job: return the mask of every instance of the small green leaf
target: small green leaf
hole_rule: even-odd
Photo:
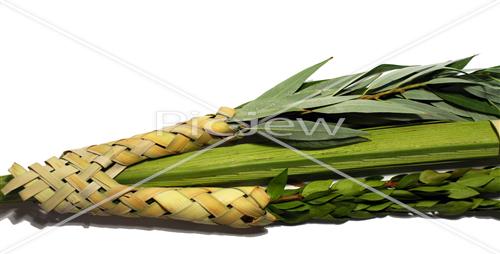
[[[495,193],[499,193],[500,191],[500,177],[496,177],[491,181],[485,186],[484,185],[484,189],[486,192]]]
[[[349,218],[339,218],[335,217],[331,214],[329,214],[325,216],[320,219],[326,221],[330,223],[339,225],[347,222],[348,220],[349,222]]]
[[[290,212],[300,212],[309,211],[311,207],[307,204],[302,205],[304,206],[300,206],[295,208],[288,209],[285,211]]]
[[[418,199],[419,197],[413,193],[409,191],[403,190],[399,190],[397,189],[392,192],[391,196],[395,197],[396,199],[400,199],[411,200]]]
[[[314,218],[321,218],[334,211],[335,207],[335,205],[329,203],[325,203],[325,204],[318,205],[314,205],[310,206],[310,216]]]
[[[360,199],[368,201],[379,201],[384,199],[386,198],[378,193],[370,192],[364,194],[358,197],[360,198]],[[394,190],[383,190],[381,192],[387,195],[391,195],[393,191]]]
[[[409,174],[405,176],[400,180],[396,186],[396,188],[400,189],[404,189],[415,186],[417,183],[418,185],[420,174],[418,173],[412,173],[414,174]]]
[[[361,219],[359,220],[366,219],[370,219],[376,217],[373,214],[367,211],[353,211],[349,216],[354,219]]]
[[[449,193],[448,197],[455,199],[466,199],[480,194],[479,192],[467,186],[456,183],[451,183],[448,187]]]
[[[368,204],[361,203],[357,203],[357,204],[354,210],[356,211],[363,210],[371,206]]]
[[[467,173],[469,170],[470,172],[470,168],[458,168],[460,169],[455,169],[449,172],[450,173],[451,173],[450,179],[455,179],[455,180],[461,177]]]
[[[376,193],[371,192],[369,193],[364,194],[358,197],[360,198],[360,199],[368,201],[379,201],[384,199],[384,197]]]
[[[343,179],[338,181],[333,185],[333,189],[344,195],[348,196],[352,195],[356,195],[365,190],[365,188],[357,183],[349,179]],[[364,180],[358,179],[358,181],[362,181]]]
[[[432,170],[426,170],[420,173],[420,175],[419,180],[423,183],[427,184],[436,185],[443,183],[446,179],[450,177],[452,175],[449,173],[442,173],[436,172]]]
[[[489,182],[494,179],[494,177],[489,175],[477,173],[475,173],[471,171],[466,174],[456,182],[470,187],[480,187],[487,184]]]
[[[331,214],[336,217],[347,217],[353,211],[356,206],[356,204],[351,202],[336,202],[332,204],[335,205],[335,209],[334,210]]]
[[[289,201],[287,202],[271,204],[270,206],[271,206],[278,209],[282,210],[286,210],[295,208],[300,207],[306,205],[304,202],[298,201]]]
[[[312,201],[310,200],[315,200],[322,197],[326,196],[332,193],[333,192],[326,190],[328,191],[322,191],[311,193],[306,197],[308,198],[304,198],[303,201],[309,203],[314,204],[310,202]]]
[[[472,205],[471,209],[475,209],[480,206],[480,205],[484,199],[480,198],[474,198],[473,201],[473,207]]]
[[[467,211],[471,208],[473,204],[471,202],[461,201],[451,201],[444,204],[438,204],[434,206],[434,207],[439,214],[442,215],[446,216],[461,215]]]
[[[408,210],[400,205],[396,204],[393,204],[388,207],[388,210],[392,211],[405,212],[405,213],[409,211]],[[412,206],[413,206],[415,205],[409,204],[407,205]]]
[[[316,205],[322,204],[328,202],[333,199],[341,195],[342,194],[336,193],[331,193],[312,200],[307,201],[307,203],[311,204]],[[309,200],[312,197],[310,196],[315,196],[313,195],[308,195]]]
[[[416,207],[419,207],[428,208],[432,207],[438,203],[440,202],[437,200],[423,200],[425,201],[420,201],[415,204]]]
[[[275,200],[279,198],[283,194],[285,186],[286,186],[288,177],[288,169],[286,169],[272,179],[269,183],[266,190],[271,199],[271,200]]]
[[[368,207],[366,210],[369,211],[375,212],[383,210],[390,206],[393,203],[389,201],[390,202],[387,202],[380,204]]]
[[[499,201],[497,200],[483,199],[479,205],[479,207],[482,207],[493,206],[499,203]]]
[[[303,211],[305,212],[298,212],[282,214],[279,217],[280,221],[290,224],[298,224],[303,223],[311,219],[310,215],[308,211]]]
[[[332,183],[332,180],[322,180],[318,181],[314,181],[307,184],[304,188],[301,194],[302,194],[303,197],[306,198],[312,194],[314,193],[321,192],[325,192],[330,190],[330,187]]]

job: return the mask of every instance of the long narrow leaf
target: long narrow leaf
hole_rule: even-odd
[[[500,117],[500,111],[493,105],[487,102],[480,100],[473,99],[464,95],[456,93],[451,93],[439,92],[435,91],[434,93],[450,103],[463,108],[468,109],[482,113],[489,114]]]
[[[325,60],[308,68],[307,68],[302,71],[283,81],[257,98],[256,100],[274,98],[282,97],[285,96],[290,95],[296,92],[308,78],[322,66],[333,58],[329,58]]]
[[[415,114],[424,114],[424,111],[417,110],[397,104],[392,103],[384,101],[364,100],[350,100],[330,106],[320,108],[312,110],[315,112],[328,114],[351,113],[392,113]]]

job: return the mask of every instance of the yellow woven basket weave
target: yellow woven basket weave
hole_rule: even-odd
[[[26,169],[15,163],[9,171],[15,177],[1,190],[5,195],[21,187],[19,194],[24,201],[33,197],[41,204],[41,208],[46,212],[55,211],[61,213],[77,213],[84,210],[96,215],[115,215],[131,217],[153,217],[185,220],[199,223],[227,225],[233,227],[264,226],[275,221],[275,217],[264,209],[270,200],[264,188],[256,186],[225,188],[205,188],[201,187],[179,188],[133,188],[119,183],[113,179],[127,167],[142,161],[196,150],[206,145],[215,143],[225,136],[232,135],[233,131],[225,121],[234,114],[234,109],[223,107],[214,115],[208,115],[194,118],[186,122],[162,129],[107,143],[64,152],[62,156],[49,158],[44,165],[36,163]]]

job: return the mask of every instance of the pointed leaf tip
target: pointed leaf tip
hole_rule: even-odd
[[[275,200],[279,198],[284,192],[284,190],[288,180],[288,169],[285,169],[271,180],[268,185],[266,191],[270,197],[271,200]]]
[[[309,77],[330,60],[333,58],[331,57],[323,61],[307,68],[294,75],[283,81],[266,92],[257,98],[254,102],[261,99],[272,98],[277,98],[285,96],[290,95],[296,92]]]

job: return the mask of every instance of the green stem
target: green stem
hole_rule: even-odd
[[[308,154],[340,170],[353,175],[371,175],[387,173],[393,174],[399,172],[451,167],[499,165],[499,140],[490,122],[477,122],[441,123],[369,130],[371,141],[342,147],[304,151]],[[221,186],[232,185],[267,184],[269,180],[281,172],[284,168],[288,168],[290,181],[297,182],[318,179],[329,179],[337,176],[331,171],[286,148],[268,145],[250,144],[241,144],[216,148],[191,159],[169,171],[162,174],[143,185],[155,187],[178,186]],[[121,184],[133,184],[165,169],[183,159],[191,157],[195,152],[148,161],[129,167],[116,178]],[[18,196],[13,194],[8,197],[0,196],[0,202],[11,202]],[[9,176],[0,177],[0,186],[4,185]]]
[[[369,130],[370,141],[341,147],[304,151],[308,154],[342,171],[352,174],[368,175],[435,168],[460,167],[467,165],[473,166],[494,165],[500,164],[499,156],[499,138],[489,122],[462,122],[429,124]],[[154,174],[162,173],[158,176],[143,185],[145,186],[219,186],[241,184],[265,184],[285,168],[289,168],[289,174],[292,181],[302,181],[322,178],[326,179],[336,177],[331,171],[302,156],[289,149],[274,145],[250,144],[239,144],[209,150],[164,173],[164,169],[182,160],[192,156],[195,152],[143,162],[128,168],[115,178],[122,184],[133,184]]]

